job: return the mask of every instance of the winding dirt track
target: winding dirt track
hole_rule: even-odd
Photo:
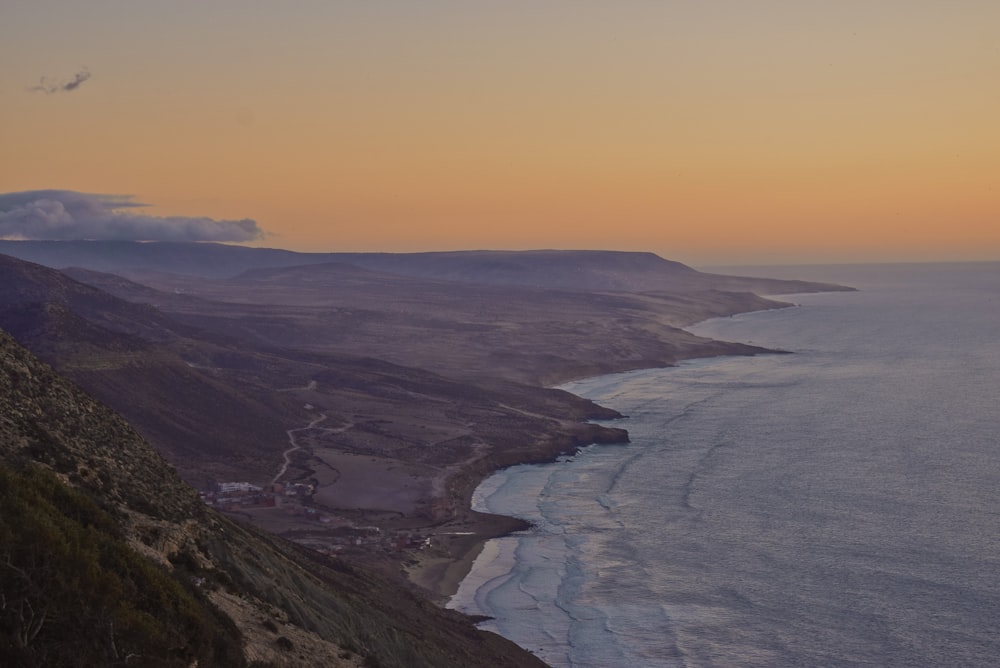
[[[301,448],[296,439],[296,432],[305,431],[313,428],[328,417],[326,414],[321,414],[307,425],[308,426],[287,430],[286,432],[288,436],[291,447],[285,450],[283,454],[284,458],[284,462],[276,475],[272,480],[272,484],[276,483],[286,472],[290,464],[292,453]]]

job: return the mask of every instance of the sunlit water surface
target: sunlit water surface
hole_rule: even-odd
[[[786,296],[800,307],[707,321],[693,329],[700,335],[788,350],[795,354],[701,360],[671,368],[605,376],[570,384],[565,388],[629,415],[613,424],[630,430],[629,446],[590,446],[579,455],[551,465],[513,467],[484,481],[473,500],[479,509],[531,519],[536,529],[490,543],[451,606],[496,618],[482,626],[505,635],[555,666],[1000,666],[1000,264],[830,267],[784,270],[789,277],[840,282],[860,288],[860,292]]]

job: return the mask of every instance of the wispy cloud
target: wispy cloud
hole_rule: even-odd
[[[69,80],[52,81],[46,77],[41,78],[39,84],[28,88],[30,92],[41,92],[46,94],[50,94],[62,92],[71,92],[76,90],[85,82],[91,78],[91,74],[87,68],[83,68],[78,72]]]
[[[93,194],[64,190],[39,190],[0,194],[0,238],[30,240],[80,240],[191,241],[219,241],[244,242],[263,238],[265,234],[253,219],[231,220],[220,220],[204,217],[164,217],[145,215],[135,210],[149,205],[133,201],[132,196]]]

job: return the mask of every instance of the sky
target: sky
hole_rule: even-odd
[[[594,248],[649,251],[693,265],[1000,259],[1000,3],[995,0],[730,0],[726,1],[362,0],[4,0],[0,25],[0,237],[99,238],[105,227],[120,235],[218,240],[309,251],[410,251],[463,249]]]

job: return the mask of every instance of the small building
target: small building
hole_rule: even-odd
[[[244,493],[257,492],[262,491],[263,488],[248,482],[223,482],[218,484],[218,492],[222,494]]]

